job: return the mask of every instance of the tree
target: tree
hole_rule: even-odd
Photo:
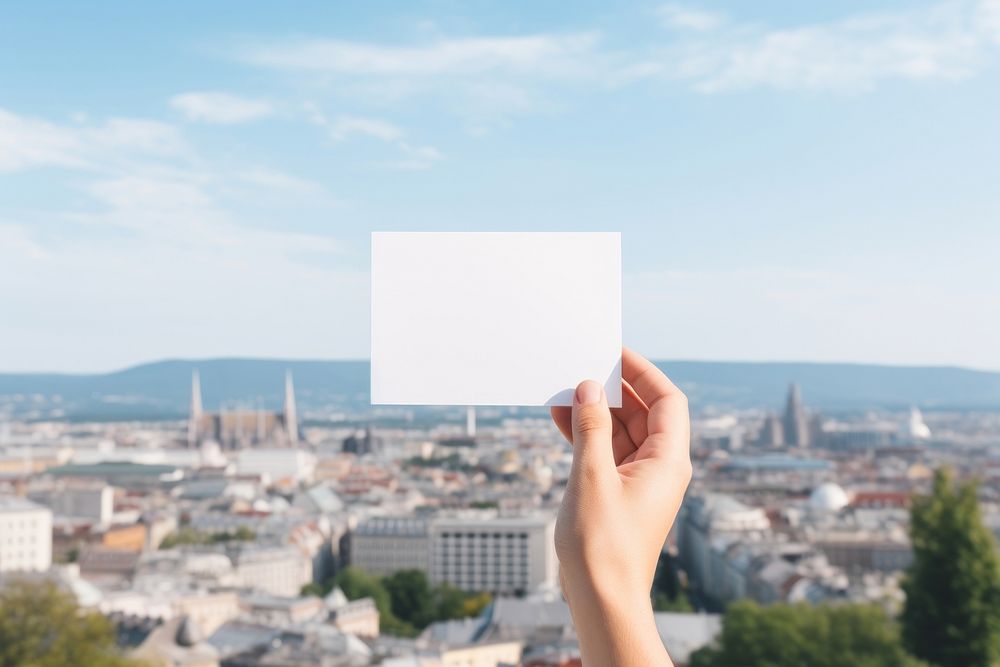
[[[71,595],[62,591],[50,582],[32,582],[25,580],[15,580],[6,584],[0,592],[0,667],[69,667],[78,665],[89,667],[138,667],[141,663],[124,658],[116,649],[114,629],[110,622],[98,613],[81,611]]]
[[[378,578],[369,575],[359,568],[351,566],[343,569],[336,577],[336,583],[350,601],[365,597],[372,597],[380,615],[380,625],[385,632],[396,635],[409,637],[417,635],[417,630],[411,625],[399,619],[393,612],[390,595]]]
[[[880,607],[869,605],[814,606],[805,604],[761,607],[751,601],[740,601],[729,606],[723,620],[723,630],[715,645],[701,649],[691,656],[690,667],[916,667],[924,664],[907,654],[902,646],[897,625]]]
[[[392,611],[400,619],[417,628],[423,628],[435,620],[435,611],[430,587],[425,573],[420,570],[410,569],[398,571],[382,579],[382,584],[389,593]]]
[[[983,523],[977,499],[977,484],[973,482],[956,485],[951,469],[943,468],[936,472],[931,496],[914,498],[911,514],[911,539],[915,558],[903,584],[906,600],[902,616],[904,643],[912,653],[939,667],[987,667],[1000,664],[1000,562],[993,537]]]
[[[409,637],[414,636],[430,624],[437,621],[456,619],[479,615],[492,600],[490,593],[465,593],[447,582],[431,587],[425,573],[419,570],[402,570],[382,578],[374,577],[355,567],[347,567],[338,574],[335,581],[348,599],[353,600],[364,597],[372,597],[380,613],[380,623],[386,633]],[[334,581],[328,585],[320,586],[312,584],[303,587],[301,595],[324,595],[331,589]]]

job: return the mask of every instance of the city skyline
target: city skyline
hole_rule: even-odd
[[[828,361],[1000,369],[995,302],[1000,280],[993,250],[998,244],[1000,126],[990,113],[999,103],[1000,2],[848,3],[818,8],[781,1],[749,7],[737,3],[535,6],[528,3],[463,7],[434,2],[381,8],[299,4],[294,12],[275,7],[173,5],[168,9],[113,3],[96,8],[57,3],[5,9],[0,34],[12,55],[0,63],[0,371],[100,372],[163,358],[249,357],[331,359],[369,357],[368,237],[371,230],[619,230],[623,233],[625,342],[653,358]]]

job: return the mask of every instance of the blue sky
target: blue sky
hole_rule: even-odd
[[[624,256],[625,342],[656,358],[855,361],[900,364],[947,364],[1000,368],[1000,0],[950,2],[560,3],[521,2],[327,3],[8,3],[0,12],[0,330],[0,370],[105,370],[151,359],[242,355],[310,358],[368,357],[368,237],[371,230],[621,230]]]

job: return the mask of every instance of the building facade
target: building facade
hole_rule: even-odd
[[[429,573],[431,581],[435,583],[447,582],[465,591],[487,591],[495,594],[522,595],[544,586],[555,586],[557,579],[557,561],[554,546],[554,517],[486,518],[440,518],[431,523],[431,565]]]
[[[24,499],[13,497],[0,497],[0,573],[15,572],[40,572],[49,570],[52,560],[52,512],[47,508]]]
[[[427,572],[430,568],[430,533],[428,520],[412,517],[371,517],[361,522],[350,536],[350,563],[373,575],[384,576],[400,570],[415,569]]]

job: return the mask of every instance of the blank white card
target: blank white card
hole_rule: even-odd
[[[414,233],[378,232],[372,234],[372,317],[371,396],[372,404],[570,406],[576,384],[588,378],[603,383],[611,406],[621,405],[621,260],[620,233]]]

